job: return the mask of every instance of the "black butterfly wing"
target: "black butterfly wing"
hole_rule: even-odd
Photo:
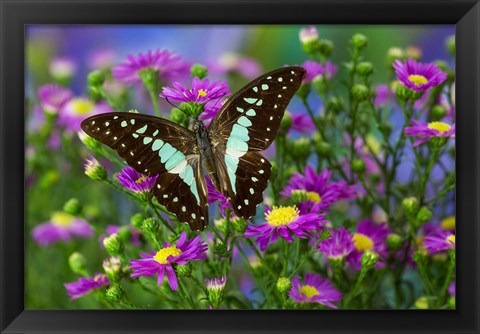
[[[228,197],[237,215],[247,218],[255,214],[256,207],[263,199],[262,193],[267,188],[271,166],[267,159],[257,152],[268,148],[274,140],[286,108],[291,99],[300,86],[306,72],[302,67],[286,67],[265,74],[248,84],[226,102],[220,111],[213,120],[208,130],[211,142],[220,183],[218,190]]]
[[[190,227],[195,230],[201,230],[206,226],[208,219],[205,180],[201,174],[195,136],[191,131],[165,119],[134,113],[107,113],[90,117],[82,122],[81,127],[90,136],[115,150],[133,168],[139,173],[150,176],[159,175],[153,190],[153,192],[158,201],[170,211],[175,214],[180,221],[189,223]]]

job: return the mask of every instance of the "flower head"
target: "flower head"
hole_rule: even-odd
[[[164,276],[166,274],[170,286],[175,292],[178,288],[178,282],[176,274],[171,264],[184,265],[193,260],[203,260],[206,258],[207,244],[198,236],[192,239],[186,240],[186,232],[182,232],[175,245],[169,243],[165,243],[162,248],[149,254],[143,253],[141,255],[142,259],[134,260],[130,260],[130,269],[133,270],[131,277],[136,278],[142,276],[153,276],[158,274],[158,285],[162,285]]]
[[[301,65],[306,71],[306,76],[303,80],[303,83],[309,83],[315,78],[320,75],[325,75],[329,79],[335,75],[338,69],[336,65],[328,61],[323,65],[317,62],[311,60],[307,60]]]
[[[64,241],[68,241],[74,237],[89,237],[93,236],[93,230],[89,224],[84,220],[73,216],[67,213],[58,211],[53,213],[50,220],[35,227],[32,231],[32,237],[38,244],[43,246],[52,244],[60,240]]]
[[[380,84],[375,87],[375,95],[374,106],[378,108],[386,104],[388,100],[389,92],[389,87],[386,85]]]
[[[436,138],[455,138],[455,124],[451,125],[446,123],[437,121],[433,122],[426,123],[422,121],[411,119],[412,127],[407,127],[403,130],[407,136],[414,137],[421,137],[413,143],[414,147]]]
[[[418,92],[427,90],[444,82],[447,78],[447,74],[441,70],[433,63],[427,63],[429,64],[418,62],[413,59],[409,59],[404,62],[396,60],[393,64],[398,80],[401,82],[408,88]]]
[[[292,190],[302,190],[306,191],[308,199],[306,203],[310,212],[315,212],[327,210],[330,206],[332,204],[341,200],[353,198],[355,197],[355,191],[354,187],[350,186],[343,181],[335,182],[330,181],[332,174],[332,172],[326,169],[318,174],[315,171],[312,166],[307,166],[304,171],[304,175],[296,173],[292,176],[288,184],[281,193],[283,196],[291,196]]]
[[[183,102],[190,102],[203,104],[230,94],[230,91],[226,82],[224,81],[218,81],[211,83],[208,79],[200,80],[199,78],[195,77],[192,82],[191,89],[184,88],[180,83],[176,82],[173,85],[175,89],[168,87],[163,87],[163,92],[159,95],[164,98],[168,98],[172,101]]]
[[[423,245],[429,254],[433,254],[452,249],[455,249],[455,234],[449,231],[437,230],[431,234],[425,236],[423,243]]]
[[[143,83],[139,73],[143,70],[152,70],[157,72],[159,80],[166,82],[171,82],[172,79],[189,72],[189,64],[187,63],[178,56],[166,50],[159,50],[153,51],[149,50],[146,54],[139,53],[137,56],[129,55],[127,57],[127,61],[119,64],[112,69],[112,71],[114,78],[128,85]]]
[[[246,78],[252,79],[258,76],[261,72],[261,67],[259,63],[253,58],[247,57],[236,53],[228,52],[221,55],[217,60],[209,62],[208,67],[210,73],[215,74],[220,74],[237,73]]]
[[[89,54],[88,57],[87,62],[90,69],[97,69],[101,70],[110,68],[114,64],[116,56],[114,50],[106,48],[101,48],[103,49],[98,49]]]
[[[137,193],[142,193],[149,192],[152,188],[157,180],[158,176],[151,177],[138,173],[136,170],[129,166],[127,166],[122,169],[122,171],[116,175],[117,179],[121,185],[130,190]]]
[[[51,76],[59,80],[62,80],[70,78],[76,73],[77,69],[77,65],[74,60],[66,57],[57,57],[53,58],[49,65],[49,72]]]
[[[312,235],[309,232],[322,229],[326,221],[323,214],[310,213],[306,214],[301,214],[298,208],[294,206],[282,206],[278,207],[274,206],[272,209],[266,207],[265,217],[267,222],[256,225],[249,225],[244,235],[247,238],[257,237],[256,244],[260,244],[260,248],[263,252],[268,245],[275,242],[279,236],[289,242],[293,242],[293,234],[299,238],[306,238]]]
[[[211,304],[216,305],[217,305],[222,301],[224,288],[227,282],[227,277],[225,276],[221,276],[223,277],[209,279],[209,278],[205,279],[205,285],[208,292],[208,299]]]
[[[337,308],[337,306],[333,303],[341,300],[342,294],[334,288],[329,279],[323,279],[320,275],[312,273],[307,273],[303,282],[298,276],[292,279],[292,288],[288,296],[298,303],[319,303],[331,308]]]
[[[72,92],[68,89],[62,87],[55,84],[47,84],[39,88],[38,93],[40,101],[40,104],[43,110],[48,113],[54,114],[58,113],[65,103],[69,101],[72,96]]]
[[[376,224],[369,220],[363,220],[358,223],[356,231],[352,236],[352,240],[355,248],[353,252],[347,257],[347,261],[352,264],[357,269],[361,268],[362,256],[367,250],[378,254],[379,258],[377,263],[377,267],[381,267],[385,264],[381,261],[385,261],[388,255],[388,250],[386,242],[387,236],[391,233],[386,223]]]
[[[208,204],[211,204],[217,201],[218,201],[218,205],[220,212],[224,217],[226,213],[225,210],[228,208],[232,208],[226,196],[219,192],[217,190],[209,177],[206,177],[206,181],[208,193]]]
[[[292,118],[292,123],[289,129],[289,131],[294,131],[298,133],[311,133],[314,129],[315,131],[315,126],[312,121],[310,117],[305,113],[301,113],[297,114],[290,114],[291,120]]]
[[[77,97],[69,100],[64,104],[60,110],[58,122],[61,125],[65,126],[67,131],[73,132],[77,132],[81,129],[80,125],[83,120],[89,116],[104,113],[113,112],[113,110],[108,104],[104,102],[96,103],[91,100],[87,98],[81,97]]]
[[[299,33],[299,37],[300,41],[302,44],[306,44],[311,43],[318,40],[319,36],[317,28],[314,26],[307,26],[309,27],[302,28]]]
[[[355,249],[351,233],[350,235],[349,231],[342,227],[339,228],[339,229],[331,231],[331,236],[329,239],[321,241],[318,246],[318,251],[326,255],[330,259],[342,259],[349,255]]]
[[[95,276],[87,278],[80,278],[78,281],[64,284],[68,294],[72,300],[79,298],[93,291],[93,290],[101,288],[110,284],[110,282],[106,275],[101,274],[97,273]]]

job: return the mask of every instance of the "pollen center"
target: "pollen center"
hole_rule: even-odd
[[[431,129],[436,130],[441,134],[443,134],[445,132],[450,130],[451,126],[445,123],[441,122],[432,122],[428,123],[428,128]]]
[[[374,243],[371,238],[363,234],[359,233],[355,233],[352,239],[353,239],[354,245],[358,251],[364,252],[364,251],[372,249],[374,247]]]
[[[319,295],[319,291],[314,287],[309,285],[304,285],[299,289],[299,293],[304,294],[307,298],[311,298],[314,296],[315,296]]]
[[[198,91],[198,96],[196,97],[201,97],[199,96],[205,97],[207,94],[206,90],[201,89],[199,90]]]
[[[423,84],[427,84],[428,83],[428,79],[425,76],[416,74],[411,74],[413,75],[409,75],[408,80],[409,78],[410,82],[414,83],[414,85],[418,87],[419,86]]]
[[[93,109],[94,108],[94,104],[90,101],[88,99],[78,98],[79,99],[74,99],[71,103],[71,107],[74,112],[75,113],[79,115],[89,114]]]
[[[52,215],[51,222],[54,224],[60,226],[67,226],[71,224],[74,218],[73,216],[64,212],[56,212]]]
[[[307,199],[315,203],[320,203],[322,199],[321,200],[321,196],[316,192],[310,191],[306,193]]]
[[[453,245],[454,247],[455,243],[455,235],[449,235],[446,239],[446,240],[449,245]]]
[[[144,182],[144,180],[145,182],[147,177],[146,176],[142,176],[136,180],[135,183],[140,184]]]
[[[299,214],[299,210],[294,206],[289,206],[285,207],[281,206],[280,207],[274,206],[273,209],[266,214],[266,219],[268,224],[275,227],[287,225],[292,222],[297,218]]]
[[[153,256],[154,260],[161,264],[167,264],[168,262],[167,258],[170,256],[178,256],[182,254],[181,250],[175,247],[168,247],[160,249],[157,253]]]

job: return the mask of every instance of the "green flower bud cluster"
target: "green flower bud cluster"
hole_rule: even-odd
[[[114,233],[104,239],[103,242],[105,248],[108,253],[113,256],[120,256],[123,254],[124,246],[121,240],[118,235],[118,234]]]
[[[70,255],[68,259],[68,263],[70,268],[73,272],[82,276],[88,276],[88,272],[86,266],[87,261],[84,255],[78,252],[75,252]]]

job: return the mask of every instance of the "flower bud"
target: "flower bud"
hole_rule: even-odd
[[[108,253],[113,256],[118,256],[122,255],[124,247],[119,237],[116,233],[114,233],[104,239],[103,242],[105,248]]]
[[[82,207],[79,200],[75,198],[71,198],[64,204],[63,209],[65,212],[75,216],[79,214],[81,212],[82,208]]]
[[[360,62],[357,66],[357,70],[358,74],[364,77],[366,77],[370,76],[373,72],[374,71],[373,64],[369,62]]]
[[[402,84],[397,84],[399,85],[396,85],[395,91],[397,98],[401,101],[405,101],[412,97],[414,92]]]
[[[86,266],[86,259],[84,255],[78,252],[74,252],[69,256],[68,261],[70,268],[74,273],[85,276],[88,276]]]
[[[387,237],[387,246],[390,251],[397,251],[402,248],[403,244],[403,238],[399,235],[394,233],[390,233]]]
[[[109,286],[105,292],[105,299],[111,302],[118,302],[125,298],[125,291],[123,287],[118,283],[114,283]]]
[[[157,233],[159,226],[159,224],[157,220],[153,218],[148,218],[142,221],[141,227],[142,231],[143,231],[148,235],[154,235]]]
[[[319,74],[312,79],[312,85],[315,90],[319,95],[323,95],[327,93],[327,88],[328,88],[325,82],[325,78],[323,74]]]
[[[303,137],[293,142],[292,152],[290,152],[292,156],[300,161],[304,161],[307,159],[311,152],[311,146],[310,141],[306,138]]]
[[[351,91],[353,98],[359,102],[367,100],[370,94],[368,87],[362,84],[356,84],[352,87]]]
[[[403,211],[407,217],[411,218],[415,216],[418,210],[418,200],[414,197],[407,197],[409,198],[404,198],[402,202]]]
[[[52,77],[58,82],[64,85],[68,83],[71,78],[73,77],[77,70],[77,65],[72,59],[59,57],[52,60],[49,66],[49,72]]]
[[[319,51],[323,56],[327,58],[330,57],[334,50],[334,45],[332,41],[331,40],[321,39],[319,43]]]
[[[123,242],[130,242],[130,241],[132,237],[132,231],[130,230],[130,226],[122,226],[118,231],[118,235],[120,239]]]
[[[316,152],[321,156],[323,157],[327,157],[331,155],[332,153],[332,147],[329,143],[322,141],[320,142],[316,142],[315,145]]]
[[[101,147],[101,143],[86,134],[82,131],[78,131],[77,134],[79,138],[86,147],[93,151],[98,151]]]
[[[338,97],[333,97],[329,99],[327,103],[326,110],[329,111],[334,112],[332,113],[337,114],[344,109],[344,103],[342,99]]]
[[[141,213],[137,213],[133,215],[130,220],[130,224],[137,229],[140,230],[142,229],[142,226],[144,219],[143,215]]]
[[[226,255],[227,251],[227,247],[223,242],[219,241],[214,245],[214,253],[222,257]]]
[[[405,51],[406,58],[412,58],[416,60],[417,60],[421,59],[422,55],[422,51],[419,47],[413,46],[408,46]]]
[[[448,51],[452,57],[455,57],[456,51],[456,46],[455,35],[452,35],[448,37],[446,41],[446,47]]]
[[[103,181],[107,179],[107,172],[105,168],[93,157],[89,158],[91,159],[87,159],[87,162],[85,166],[85,174],[91,179],[97,181]]]
[[[431,220],[433,215],[430,209],[424,206],[419,209],[417,216],[417,221],[419,224],[423,224]]]
[[[358,174],[363,174],[365,171],[366,166],[364,161],[359,159],[354,159],[351,164],[352,171]]]
[[[319,37],[317,29],[313,26],[308,27],[300,29],[299,38],[301,43],[304,50],[306,54],[310,55],[314,55],[315,53],[319,51]]]
[[[445,116],[447,112],[445,107],[437,104],[438,105],[434,105],[430,110],[429,115],[431,120],[434,121],[438,121],[444,117],[446,117]]]
[[[296,204],[307,201],[307,195],[305,190],[301,189],[296,189],[291,191],[291,195],[290,196],[292,201]]]
[[[89,86],[98,87],[102,85],[104,81],[105,78],[103,73],[101,71],[97,70],[90,72],[87,77],[87,82]]]
[[[422,296],[423,297],[418,298],[415,302],[415,307],[418,309],[428,309],[429,307],[428,299],[427,298]]]
[[[276,288],[279,293],[283,295],[287,295],[291,289],[292,285],[292,284],[290,279],[286,277],[279,277],[276,283]]]
[[[206,66],[199,64],[193,64],[191,68],[191,73],[192,77],[197,77],[201,80],[208,76],[208,70]]]
[[[310,83],[302,83],[302,84],[296,94],[301,99],[303,100],[307,98],[310,92],[311,88],[311,87]]]
[[[235,231],[243,235],[244,232],[246,231],[247,223],[245,219],[240,217],[234,217],[236,218],[231,218],[230,221],[232,226]]]
[[[191,275],[192,269],[192,265],[189,261],[187,264],[180,264],[175,267],[175,271],[179,277],[188,277]]]
[[[392,48],[388,49],[386,56],[386,62],[389,67],[391,67],[392,63],[396,60],[403,59],[405,56],[404,52],[401,48],[397,47],[390,47]]]
[[[177,108],[173,108],[171,111],[170,120],[175,123],[181,125],[185,124],[188,120],[188,117],[184,112]]]
[[[362,34],[357,33],[352,36],[351,41],[350,41],[353,47],[359,50],[360,50],[367,46],[368,42],[368,40],[366,36]]]
[[[449,69],[447,62],[446,62],[442,60],[438,60],[434,61],[434,64],[441,70],[445,72],[447,72]]]
[[[148,90],[155,90],[158,83],[158,70],[157,70],[153,68],[146,68],[139,70],[137,73],[140,78],[145,86]]]
[[[379,255],[375,252],[371,250],[366,250],[363,254],[361,258],[362,269],[368,270],[373,268],[376,264],[379,258]]]
[[[287,133],[290,128],[291,127],[293,122],[291,114],[287,111],[288,112],[285,112],[280,124],[280,128],[283,133]]]
[[[225,286],[227,282],[227,277],[225,276],[221,276],[223,277],[208,279],[210,278],[205,279],[205,286],[207,290],[208,294],[208,299],[211,304],[216,306],[221,303],[221,302],[223,298],[223,293]]]
[[[195,119],[198,119],[198,116],[204,111],[205,107],[203,103],[200,103],[188,102],[186,103],[181,103],[180,105],[180,109],[182,110],[188,115]]]
[[[120,258],[112,256],[108,258],[103,261],[102,266],[108,278],[111,282],[117,282],[120,280],[122,272],[122,267]]]

